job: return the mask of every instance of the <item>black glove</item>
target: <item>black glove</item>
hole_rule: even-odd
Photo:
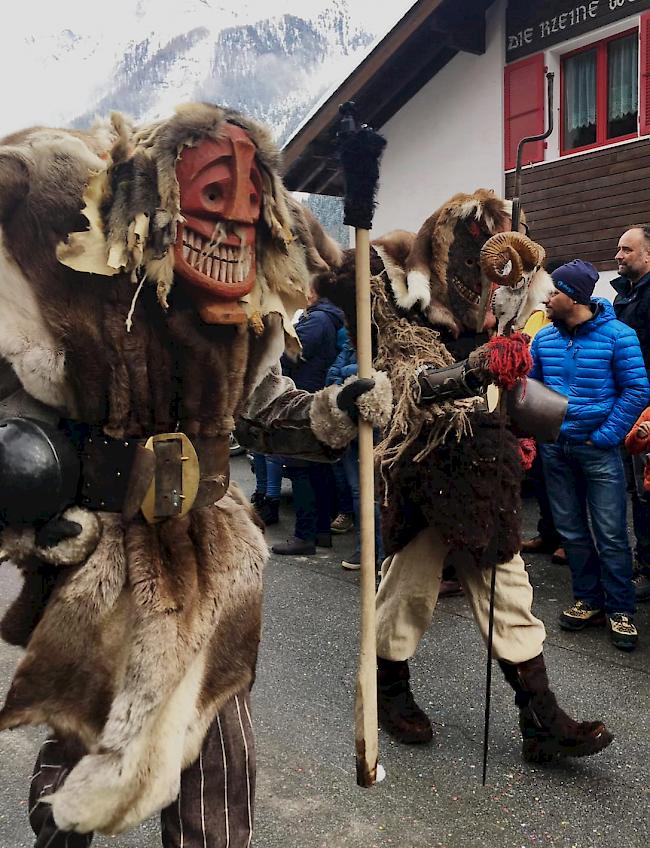
[[[42,524],[36,531],[35,540],[38,547],[43,548],[51,547],[66,539],[78,536],[82,530],[82,525],[77,522],[60,517],[55,517]]]
[[[338,408],[345,412],[352,421],[356,422],[358,418],[358,408],[356,402],[357,398],[364,393],[370,391],[375,385],[375,380],[371,378],[359,378],[344,386],[339,393],[336,400]]]

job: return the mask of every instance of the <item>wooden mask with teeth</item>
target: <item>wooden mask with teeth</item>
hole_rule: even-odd
[[[256,228],[261,214],[262,178],[256,160],[256,147],[243,129],[231,123],[225,122],[217,139],[205,138],[195,146],[184,149],[175,168],[180,192],[180,204],[183,223],[179,223],[174,251],[174,269],[176,276],[187,284],[187,291],[195,302],[202,319],[207,323],[226,324],[243,322],[247,319],[237,301],[252,290],[256,276]]]

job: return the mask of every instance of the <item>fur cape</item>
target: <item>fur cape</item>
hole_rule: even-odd
[[[172,119],[136,132],[120,117],[87,133],[37,129],[15,134],[0,144],[0,353],[12,366],[25,392],[59,414],[101,427],[109,437],[127,439],[180,429],[203,445],[230,432],[246,401],[290,339],[287,318],[295,304],[303,305],[309,278],[302,245],[293,237],[288,197],[278,175],[279,156],[264,129],[234,112],[200,104],[180,110]],[[175,799],[182,769],[197,757],[204,733],[229,696],[252,685],[259,637],[263,565],[268,551],[243,495],[232,484],[226,496],[214,504],[149,527],[140,517],[125,525],[116,514],[98,513],[102,532],[93,554],[79,565],[55,566],[27,553],[20,564],[26,575],[24,590],[3,623],[3,636],[27,646],[0,714],[0,729],[42,723],[83,743],[87,753],[50,799],[58,828],[115,833],[134,825]],[[173,166],[181,147],[217,133],[225,119],[242,125],[256,144],[264,177],[263,218],[258,239],[258,278],[248,326],[210,326],[202,324],[181,287],[174,286],[170,256],[179,209]],[[147,280],[136,300],[134,281]]]

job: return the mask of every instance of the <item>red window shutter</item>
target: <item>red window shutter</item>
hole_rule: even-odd
[[[646,12],[641,15],[640,22],[640,88],[639,131],[641,135],[645,135],[650,134],[650,12]]]
[[[540,53],[506,66],[504,72],[504,86],[505,170],[516,168],[517,147],[520,140],[525,137],[543,133],[545,120],[545,98],[544,81],[545,77],[544,54]],[[528,143],[524,148],[522,162],[527,163],[544,161],[544,142]]]

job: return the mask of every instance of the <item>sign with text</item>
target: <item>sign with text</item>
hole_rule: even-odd
[[[634,16],[650,8],[650,0],[591,0],[581,3],[574,0],[540,0],[536,3],[529,0],[509,0],[506,17],[506,63],[545,49],[551,46],[596,29],[610,23]]]

